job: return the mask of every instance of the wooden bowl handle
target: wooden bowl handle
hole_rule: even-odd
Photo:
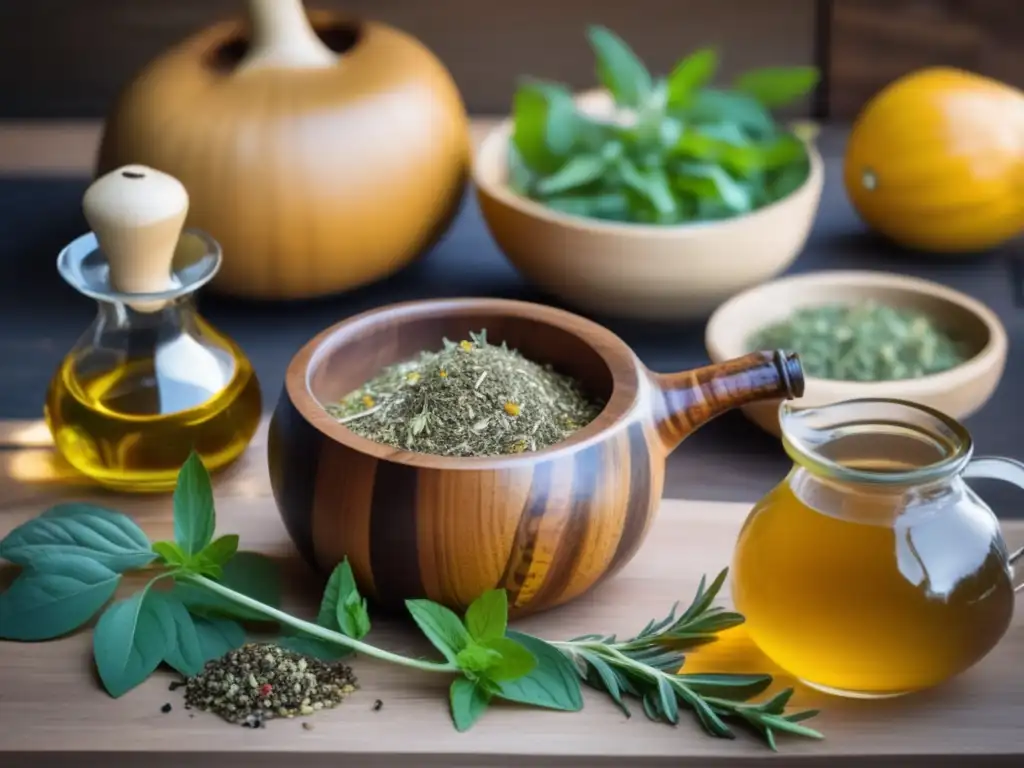
[[[127,165],[110,172],[96,180],[87,190],[83,198],[83,212],[108,262],[111,288],[124,293],[159,293],[172,288],[172,262],[189,207],[189,197],[183,185],[174,177],[143,165]],[[165,301],[128,303],[134,310],[150,312],[160,309]]]
[[[780,351],[758,351],[744,356],[684,372],[665,374],[650,374],[658,390],[655,408],[655,422],[664,447],[669,453],[688,435],[715,417],[745,404],[766,400],[800,398],[804,390],[804,374],[798,357],[795,353]]]
[[[251,30],[249,50],[236,69],[237,74],[268,69],[312,69],[333,67],[337,62],[338,56],[325,45],[316,34],[304,10],[302,0],[248,0]]]

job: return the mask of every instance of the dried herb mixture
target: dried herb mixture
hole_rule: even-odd
[[[493,345],[486,341],[486,330],[456,343],[444,338],[443,350],[422,352],[417,358],[391,366],[338,403],[326,406],[329,413],[362,437],[408,450],[447,456],[479,456],[517,453],[540,450],[562,441],[597,417],[602,405],[586,397],[575,380],[529,360],[505,344]]]
[[[947,370],[965,361],[969,352],[941,328],[927,315],[916,310],[897,308],[871,301],[851,305],[830,304],[800,309],[784,321],[773,324],[752,336],[747,345],[751,349],[782,348],[796,350],[808,375],[825,379],[859,381],[886,381],[915,378]]]

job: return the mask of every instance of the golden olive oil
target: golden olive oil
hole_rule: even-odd
[[[871,493],[812,477],[799,467],[755,507],[740,534],[732,570],[734,604],[747,617],[746,627],[756,644],[782,668],[815,687],[855,696],[874,697],[897,695],[935,685],[971,667],[997,643],[1010,623],[1014,594],[997,522],[962,483],[909,490],[902,494]],[[918,466],[918,461],[903,462],[897,450],[890,459],[858,462],[859,468],[885,473]]]
[[[120,363],[92,375],[82,372],[74,355],[65,359],[51,384],[44,413],[59,452],[74,467],[107,487],[128,491],[166,491],[174,488],[180,468],[193,448],[211,471],[227,465],[244,451],[261,418],[261,393],[250,362],[226,339],[222,348],[231,372],[224,386],[212,385],[217,377],[195,377],[192,381],[160,373],[152,357]],[[207,337],[213,332],[204,322]]]

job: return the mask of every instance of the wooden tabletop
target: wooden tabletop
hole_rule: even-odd
[[[180,692],[168,692],[171,674],[162,672],[117,701],[100,689],[91,665],[90,632],[47,643],[0,643],[0,765],[39,765],[46,756],[87,764],[195,766],[322,765],[596,766],[713,765],[743,765],[774,756],[762,743],[744,733],[734,742],[707,737],[687,713],[676,728],[649,722],[638,710],[629,721],[603,696],[587,691],[582,713],[554,713],[501,705],[491,708],[471,731],[459,735],[449,723],[444,680],[358,658],[352,663],[362,688],[337,709],[316,714],[308,731],[296,720],[271,721],[263,731],[229,726],[210,714],[184,711]],[[837,700],[798,686],[794,704],[823,709],[812,724],[827,735],[823,743],[780,737],[781,757],[801,757],[800,765],[832,765],[865,761],[904,766],[1019,764],[1024,748],[1024,611],[998,647],[977,667],[938,689],[894,700],[875,702]],[[519,628],[554,640],[591,632],[634,633],[649,619],[665,614],[676,599],[688,602],[702,574],[713,574],[729,563],[732,546],[749,506],[711,502],[666,501],[642,551],[619,576],[570,605],[520,622]],[[135,497],[102,493],[79,480],[54,457],[41,424],[0,424],[9,446],[15,437],[25,446],[0,451],[0,537],[60,499],[91,500],[132,514],[153,538],[171,536],[171,502],[169,496]],[[287,580],[285,608],[313,617],[321,586],[296,558],[269,493],[263,428],[243,458],[215,480],[219,531],[239,532],[243,548],[259,550],[281,560]],[[778,686],[793,683],[754,648],[741,627],[688,658],[689,671],[773,672]],[[405,652],[427,651],[408,626],[377,620],[370,641]],[[1006,523],[1008,539],[1024,539],[1024,523]],[[9,566],[0,571],[4,583],[14,575]]]

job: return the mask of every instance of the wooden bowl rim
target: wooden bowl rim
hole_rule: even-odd
[[[917,397],[951,391],[970,384],[1007,358],[1008,337],[1004,326],[996,314],[983,303],[964,293],[937,282],[898,273],[868,270],[824,270],[785,276],[741,292],[720,305],[710,317],[705,330],[705,347],[713,363],[734,356],[736,349],[722,344],[720,330],[728,325],[746,325],[749,333],[764,325],[753,320],[756,314],[742,310],[755,297],[775,290],[784,285],[804,284],[808,290],[821,285],[860,287],[895,290],[907,295],[927,296],[960,308],[977,318],[988,330],[988,339],[982,348],[971,358],[948,370],[912,379],[872,382],[849,381],[806,376],[806,388],[809,394],[830,391],[843,397]],[[813,301],[798,306],[814,306]]]
[[[507,156],[507,144],[513,128],[512,117],[506,117],[486,135],[475,153],[471,167],[471,174],[478,193],[485,194],[507,206],[529,216],[571,229],[632,237],[679,238],[692,234],[696,236],[726,230],[740,223],[756,223],[778,211],[820,191],[824,183],[824,162],[815,142],[804,141],[810,164],[810,171],[804,183],[787,196],[755,210],[729,219],[666,225],[607,221],[562,213],[512,191],[507,184],[494,181],[494,177],[501,177]],[[610,97],[605,89],[590,89],[573,94],[578,105]],[[639,259],[644,254],[636,253],[632,256]]]
[[[326,328],[311,339],[294,355],[286,370],[285,393],[304,420],[328,439],[375,458],[421,468],[456,470],[489,470],[527,467],[540,461],[560,458],[605,440],[618,429],[637,405],[646,382],[643,366],[630,347],[610,330],[591,320],[561,309],[525,301],[485,298],[443,298],[393,303],[365,311]],[[344,344],[344,338],[379,323],[410,322],[425,316],[472,314],[481,311],[496,312],[505,316],[536,320],[554,326],[574,336],[594,350],[608,368],[612,382],[612,394],[597,418],[566,440],[542,450],[517,454],[471,457],[451,457],[403,450],[362,437],[331,417],[311,391],[309,379],[319,360]]]

